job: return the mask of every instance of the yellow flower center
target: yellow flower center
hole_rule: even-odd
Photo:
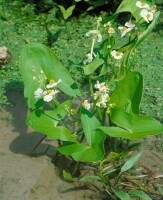
[[[110,34],[115,32],[113,28],[109,28],[108,33]]]
[[[135,21],[133,20],[131,20],[131,24],[134,25],[135,25]]]
[[[156,11],[156,6],[153,6],[154,7],[150,10],[155,11]]]
[[[127,27],[123,26],[122,30],[125,31],[127,30]]]
[[[141,2],[141,6],[146,6],[146,3],[145,2]]]
[[[50,80],[50,84],[54,84],[56,82],[54,80]]]
[[[100,34],[100,31],[98,30],[96,30],[97,34]]]
[[[53,90],[48,90],[48,92],[47,90],[48,94],[51,94]]]
[[[99,101],[101,104],[102,100],[102,97],[99,97],[98,99],[98,103]]]
[[[117,51],[116,54],[116,56],[120,56],[121,54],[121,52]]]
[[[82,106],[85,107],[85,103],[83,101]]]
[[[146,16],[148,20],[151,16],[151,15],[149,12]]]
[[[85,55],[84,58],[87,59],[90,57],[87,55]]]
[[[108,102],[110,100],[110,96],[107,96],[106,100],[107,98]]]

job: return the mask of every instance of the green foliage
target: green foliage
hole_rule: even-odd
[[[73,178],[70,173],[65,171],[64,169],[63,171],[63,176],[66,181],[73,182]]]
[[[63,92],[71,96],[80,96],[80,91],[79,93],[78,87],[69,74],[66,68],[64,68],[58,59],[54,54],[52,50],[40,44],[36,43],[31,43],[25,47],[20,56],[20,71],[22,75],[25,86],[24,92],[27,99],[27,102],[30,109],[33,109],[35,105],[36,101],[33,96],[34,92],[37,88],[39,88],[42,83],[38,83],[37,81],[32,80],[32,67],[34,67],[35,73],[34,71],[34,76],[39,77],[41,69],[43,72],[43,76],[47,78],[42,82],[45,84],[46,79],[51,80],[51,79],[58,80],[62,77],[62,82],[59,87]]]
[[[116,104],[116,109],[130,113],[138,114],[139,112],[140,102],[142,97],[143,85],[143,78],[141,74],[137,72],[130,72],[132,73],[128,73],[124,79],[118,82],[117,86],[116,87],[111,96],[111,102]],[[120,98],[120,102],[119,100]]]
[[[130,189],[129,194],[135,197],[142,198],[140,199],[147,200],[152,200],[145,192],[137,190],[131,190]]]
[[[84,74],[87,75],[91,74],[99,67],[104,63],[104,60],[99,58],[99,55],[97,55],[95,59],[90,63],[86,66],[84,68]]]
[[[92,43],[91,50],[93,54],[93,61],[83,67],[83,52],[86,52],[90,44],[89,40],[84,37],[85,33],[90,29],[96,18],[89,17],[76,19],[66,20],[68,19],[77,8],[78,3],[74,6],[69,5],[66,1],[59,6],[66,23],[61,19],[57,19],[59,15],[57,2],[49,1],[43,1],[43,4],[27,4],[16,1],[13,2],[17,7],[22,6],[22,11],[18,14],[16,8],[12,10],[12,15],[5,11],[5,16],[7,20],[11,17],[11,26],[7,33],[13,32],[18,40],[16,40],[17,48],[14,43],[11,49],[17,59],[21,48],[24,47],[20,56],[20,71],[24,84],[25,97],[29,108],[31,112],[27,118],[27,122],[30,127],[40,132],[53,139],[58,139],[58,145],[56,148],[60,153],[70,157],[77,162],[90,162],[98,164],[99,162],[98,174],[81,178],[82,181],[93,180],[99,180],[112,196],[116,196],[121,199],[129,199],[134,196],[146,199],[151,199],[142,191],[122,191],[122,187],[120,181],[126,178],[125,175],[136,162],[140,158],[140,153],[133,157],[129,158],[132,149],[127,145],[123,148],[124,143],[134,139],[139,139],[151,135],[158,134],[163,131],[163,126],[156,120],[150,117],[140,114],[140,106],[143,90],[143,76],[138,72],[132,72],[136,56],[136,49],[145,39],[155,26],[159,16],[159,12],[155,13],[154,20],[148,24],[140,19],[140,10],[135,5],[134,0],[129,7],[129,1],[124,0],[114,15],[109,18],[112,24],[116,25],[113,21],[117,18],[119,13],[130,12],[132,16],[136,18],[139,28],[140,34],[135,30],[131,34],[126,36],[122,43],[117,39],[120,35],[116,33],[115,37],[111,35],[108,36],[107,29],[103,28],[104,20],[95,29],[101,29],[100,34],[105,35],[100,45]],[[62,99],[60,105],[55,98],[50,104],[45,103],[43,98],[37,99],[34,95],[37,89],[41,88],[48,92],[47,85],[50,80],[58,81],[61,77],[62,81],[57,87],[64,93],[60,99],[64,96],[64,103]],[[112,92],[111,97],[106,106],[98,108],[97,104],[100,99],[94,99],[95,88],[94,87],[96,80],[110,84]],[[75,81],[81,80],[90,84],[90,101],[92,102],[91,109],[84,108],[83,103],[79,104],[78,108],[74,109],[73,104],[73,98],[83,101],[84,95],[80,93],[78,86]],[[123,52],[122,60],[117,64],[111,53],[114,50]],[[95,9],[105,4],[105,1],[90,1],[85,4],[94,5],[87,10]],[[73,179],[70,173],[64,170],[63,175],[66,180],[72,181]],[[46,11],[46,13],[39,13],[37,17],[35,15],[42,6],[41,12]],[[2,36],[6,39],[6,33],[2,27]],[[19,80],[18,70],[14,69],[16,74],[15,77]],[[10,21],[3,21],[3,26],[10,23]],[[51,49],[39,43],[38,42],[49,45]],[[4,20],[4,10],[1,17]],[[69,128],[69,121],[72,123]],[[108,162],[112,164],[107,166]],[[12,77],[10,82],[13,83]],[[5,72],[3,68],[2,73]]]
[[[139,159],[142,153],[143,152],[139,153],[136,155],[127,160],[127,161],[121,168],[121,173],[122,173],[128,170],[134,166],[135,164]]]
[[[69,18],[72,14],[73,10],[75,9],[75,5],[71,6],[66,10],[65,9],[63,6],[59,5],[58,5],[63,15],[64,19],[65,20]]]
[[[131,199],[128,193],[118,190],[119,191],[115,191],[116,196],[120,199],[123,200],[131,200]]]

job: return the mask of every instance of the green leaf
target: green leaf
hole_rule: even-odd
[[[67,100],[61,104],[55,109],[53,111],[49,110],[51,111],[46,111],[46,115],[47,114],[50,116],[54,119],[58,121],[60,121],[64,119],[67,115],[68,114],[69,114],[67,110],[66,111],[65,106],[70,108],[72,105],[72,100]]]
[[[99,129],[110,136],[115,137],[119,137],[127,139],[140,139],[144,137],[161,133],[163,130],[163,126],[161,123],[154,119],[150,117],[142,115],[132,114],[131,114],[124,112],[116,111],[111,117],[111,121],[119,127],[99,127]]]
[[[98,129],[98,130],[96,129],[102,125],[100,123],[94,115],[87,110],[83,108],[81,110],[81,121],[84,133],[89,144],[94,150],[98,155],[100,160],[101,159],[102,159],[104,155],[104,144],[105,134]]]
[[[71,174],[68,172],[64,170],[63,171],[63,176],[66,181],[73,182],[73,178]]]
[[[152,200],[145,192],[138,190],[130,190],[129,193],[130,194],[135,197],[138,197],[144,200]]]
[[[116,196],[120,199],[123,200],[131,200],[131,199],[128,193],[124,192],[119,190],[120,191],[116,190],[118,191],[115,191]]]
[[[85,67],[84,68],[84,74],[87,75],[91,74],[99,67],[104,63],[104,60],[98,57],[100,56],[98,54],[95,59]]]
[[[87,145],[79,143],[64,145],[61,146],[56,149],[61,153],[65,155],[70,155],[72,156],[74,160],[79,161],[94,162],[99,161],[103,158],[104,154],[104,144],[105,134],[99,130],[95,130],[101,125],[100,123],[96,118],[96,117],[92,115],[89,111],[83,108],[81,110],[81,120],[84,132],[85,135],[89,145]]]
[[[122,172],[124,172],[128,170],[133,167],[140,157],[142,153],[141,151],[140,153],[139,153],[134,156],[130,158],[129,157],[129,161],[128,159],[127,162],[122,166],[121,171]]]
[[[59,146],[61,147],[56,148],[59,152],[67,156],[70,156],[71,155],[73,159],[77,161],[88,162],[94,162],[99,161],[100,158],[99,157],[97,153],[90,147],[84,144],[78,143],[73,143],[75,144],[70,144]]]
[[[66,11],[65,9],[62,5],[58,5],[58,6],[60,9],[62,13],[65,20],[71,16],[74,9],[75,9],[75,5],[70,6]]]
[[[102,181],[102,179],[98,176],[85,176],[81,178],[80,177],[80,181],[82,181],[95,180]]]
[[[161,133],[163,130],[163,125],[158,121],[150,117],[144,115],[138,114],[131,114],[124,112],[117,112],[119,111],[115,112],[114,113],[111,117],[111,121],[118,126],[122,127],[123,128],[128,131],[128,135],[127,133],[126,138],[131,139],[139,139],[145,136],[153,135]]]
[[[123,80],[119,81],[116,87],[111,96],[111,101],[110,99],[109,103],[115,103],[115,109],[116,109],[129,112],[132,113],[139,113],[140,101],[141,101],[143,85],[143,80],[142,75],[138,72],[129,72]],[[112,110],[114,110],[113,108]]]
[[[27,45],[23,48],[23,49],[20,56],[19,65],[21,75],[25,85],[24,92],[25,97],[27,100],[28,107],[31,109],[35,109],[37,99],[34,98],[34,91],[38,88],[43,86],[41,85],[46,83],[46,82],[45,78],[41,83],[37,81],[32,79],[33,76],[37,77],[40,76],[40,71],[42,70],[49,81],[53,79],[57,82],[60,78],[62,81],[58,86],[59,89],[70,96],[80,96],[80,92],[77,86],[77,85],[71,77],[68,71],[61,63],[55,55],[53,51],[45,46],[41,44],[37,43],[32,43]],[[34,66],[35,72],[32,73],[32,66]]]
[[[27,124],[33,129],[44,134],[53,139],[58,139],[64,141],[76,142],[76,137],[66,128],[61,126],[57,126],[57,125],[59,122],[58,120],[54,119],[55,118],[54,111],[47,111],[37,110],[31,113],[30,114],[27,119]],[[52,118],[52,117],[54,114],[54,118]]]

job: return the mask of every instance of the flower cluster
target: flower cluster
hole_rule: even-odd
[[[115,33],[115,29],[111,26],[111,22],[110,21],[108,22],[105,24],[104,23],[104,28],[107,28],[108,26],[108,32],[109,36],[111,36]]]
[[[110,95],[109,97],[108,93],[110,90],[108,85],[106,84],[105,83],[105,82],[100,83],[98,80],[94,86],[95,89],[97,89],[94,94],[94,99],[96,102],[96,106],[98,107],[105,108],[107,107],[107,103],[110,99]]]
[[[46,86],[46,90],[41,89],[43,88],[38,88],[34,93],[35,98],[44,98],[42,99],[46,102],[49,102],[53,100],[58,92],[60,91],[56,89],[57,85],[61,82],[63,81],[60,79],[56,82],[54,80],[50,80],[50,81]]]
[[[134,20],[130,20],[129,22],[126,22],[124,26],[119,26],[118,28],[121,32],[121,37],[123,37],[129,32],[134,29],[137,29],[136,25]]]
[[[108,102],[110,99],[110,97],[108,93],[110,90],[109,86],[104,82],[100,83],[98,80],[94,86],[95,90],[93,98],[95,101],[95,105],[100,108],[107,108],[107,113],[109,113],[111,108],[112,108],[116,105],[114,104],[108,104]],[[84,100],[84,103],[83,101],[82,105],[85,109],[90,110],[92,106],[92,102],[91,104],[88,100]]]
[[[150,6],[145,2],[137,1],[136,4],[137,7],[142,8],[141,12],[140,13],[141,17],[148,23],[153,20],[154,16],[154,14],[157,10],[156,5],[154,5],[154,6],[150,8]]]

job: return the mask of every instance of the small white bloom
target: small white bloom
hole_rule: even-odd
[[[137,7],[142,8],[150,9],[148,4],[145,2],[137,1],[136,4]]]
[[[113,50],[111,53],[112,56],[116,59],[121,59],[123,55],[123,53],[119,51]]]
[[[129,22],[127,22],[126,21],[125,26],[129,28],[134,28],[136,25],[134,20],[129,20]]]
[[[111,22],[110,21],[103,25],[104,27],[108,27],[109,26],[110,27],[111,26]]]
[[[106,93],[106,94],[99,96],[99,97],[96,103],[96,106],[100,107],[105,108],[107,107],[107,103],[110,99],[109,95]]]
[[[121,37],[123,37],[134,28],[124,26],[122,27],[118,27],[118,28],[121,32]]]
[[[93,58],[94,57],[90,54],[92,53],[87,53],[89,54],[86,54],[84,58],[85,58],[83,62],[83,64],[86,64],[92,62]]]
[[[87,37],[92,37],[98,40],[97,41],[97,42],[101,42],[102,40],[102,35],[101,35],[99,30],[89,30],[86,34]]]
[[[147,11],[149,10],[144,9],[140,12],[141,18],[142,16],[147,23],[148,23],[153,20],[154,15],[152,14],[154,13]]]
[[[110,27],[108,30],[109,35],[111,35],[115,33],[115,32],[114,28]]]
[[[47,91],[44,91],[40,88],[39,88],[35,91],[34,92],[34,98],[40,98],[44,97],[47,93]]]
[[[84,100],[84,103],[83,101],[82,105],[85,109],[90,110],[91,106],[91,104],[87,101],[89,100]]]
[[[157,11],[157,8],[155,4],[150,10],[153,14],[154,13]]]
[[[57,82],[53,80],[50,80],[50,83],[47,85],[46,86],[47,89],[56,87],[61,81],[62,83],[62,80],[60,78]]]
[[[46,95],[43,97],[44,101],[49,102],[54,98],[55,98],[55,95],[60,91],[56,90],[51,90],[51,89],[47,91],[47,95]]]
[[[94,100],[98,99],[98,97],[102,94],[98,91],[95,91],[94,96]]]
[[[110,90],[108,85],[105,84],[105,82],[100,83],[98,80],[94,86],[94,87],[100,91],[100,92],[104,94],[105,93],[109,91]]]
[[[102,40],[102,35],[101,34],[97,34],[97,42],[101,42]]]

